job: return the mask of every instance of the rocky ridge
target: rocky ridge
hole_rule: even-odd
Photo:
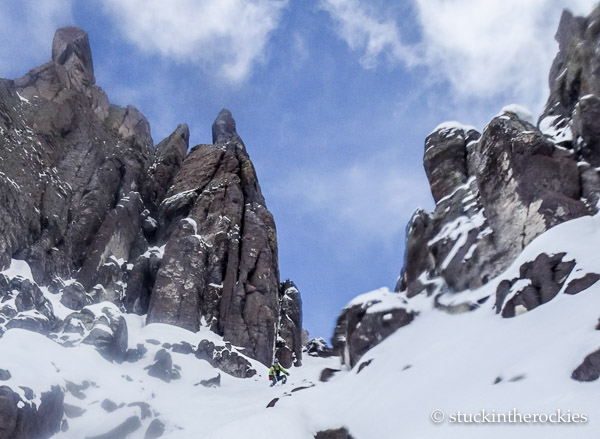
[[[252,357],[268,365],[277,349],[287,367],[301,364],[301,313],[299,293],[280,283],[275,223],[266,206],[254,168],[229,111],[221,110],[213,126],[213,144],[189,147],[189,127],[183,123],[155,147],[147,120],[133,105],[125,108],[110,104],[104,91],[95,84],[94,68],[87,34],[79,28],[68,27],[57,30],[52,46],[52,60],[15,80],[0,80],[0,269],[9,274],[11,265],[23,260],[31,270],[31,277],[0,276],[1,289],[0,332],[11,327],[29,326],[48,334],[59,331],[75,317],[56,316],[46,294],[54,295],[62,305],[79,316],[87,306],[110,301],[121,312],[148,313],[148,322],[169,323],[197,332],[201,326],[207,326]]]
[[[599,110],[600,82],[597,76],[599,59],[594,51],[600,41],[600,8],[596,8],[589,17],[576,17],[564,10],[556,36],[559,48],[549,76],[550,94],[545,108],[537,123],[528,111],[517,105],[506,106],[482,131],[456,122],[446,122],[435,128],[425,141],[424,166],[436,206],[432,213],[419,208],[406,227],[406,249],[404,266],[395,289],[405,303],[393,307],[397,314],[402,307],[406,312],[385,322],[382,318],[387,311],[368,312],[386,301],[380,296],[356,304],[354,300],[339,317],[333,340],[337,353],[352,367],[365,351],[377,344],[395,330],[411,322],[418,314],[410,312],[410,299],[420,295],[432,296],[437,309],[450,313],[469,312],[488,300],[494,301],[497,313],[504,317],[513,317],[550,301],[562,290],[567,294],[580,291],[594,284],[600,276],[592,271],[565,284],[576,263],[563,255],[541,253],[522,266],[519,277],[505,280],[499,284],[495,296],[456,303],[452,298],[462,291],[475,291],[502,273],[534,239],[558,224],[577,218],[598,213],[600,181],[598,145],[600,137]]]

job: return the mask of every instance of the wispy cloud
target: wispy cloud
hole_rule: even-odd
[[[181,61],[193,61],[217,72],[229,81],[238,82],[248,77],[254,64],[262,59],[270,35],[277,27],[287,0],[206,0],[201,2],[190,0],[173,0],[166,2],[162,0],[105,0],[104,5],[105,11],[114,19],[122,33],[132,42],[147,52],[155,53]]]
[[[495,96],[519,97],[520,101],[536,112],[540,110],[548,94],[547,78],[551,63],[557,51],[554,36],[562,10],[566,5],[577,12],[588,13],[596,0],[573,0],[567,5],[563,2],[552,0],[490,0],[483,2],[479,0],[416,0],[423,36],[425,62],[434,74],[447,80],[457,94],[462,97],[488,98]]]
[[[393,20],[382,18],[373,7],[369,6],[366,2],[359,0],[321,0],[320,7],[330,13],[336,24],[336,31],[352,50],[359,52],[361,65],[366,68],[375,68],[381,60],[395,62],[401,60],[411,65],[416,59],[412,49],[404,45],[401,41],[397,25]]]
[[[0,77],[14,77],[22,75],[34,66],[39,65],[51,59],[51,45],[55,30],[59,27],[73,23],[72,10],[73,0],[42,0],[25,2],[18,0],[1,0],[0,5]]]
[[[568,4],[558,0],[414,0],[421,37],[417,43],[404,44],[398,30],[405,24],[402,17],[395,17],[384,8],[373,9],[366,0],[321,0],[322,8],[330,12],[337,33],[352,50],[359,52],[361,64],[367,68],[375,67],[377,60],[402,61],[411,66],[418,65],[427,67],[430,79],[447,82],[457,99],[487,98],[496,97],[519,98],[519,102],[539,112],[547,94],[547,74],[557,49],[553,38],[563,8],[568,7],[575,13],[588,14],[597,0],[569,0]]]

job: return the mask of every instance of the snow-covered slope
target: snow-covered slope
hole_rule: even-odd
[[[207,330],[196,333],[163,324],[144,325],[144,317],[126,314],[130,350],[142,343],[148,350],[139,361],[116,364],[106,360],[89,344],[65,347],[39,334],[21,329],[9,329],[0,340],[0,369],[10,370],[12,377],[2,383],[17,392],[26,404],[39,404],[39,395],[54,385],[64,388],[70,415],[82,409],[81,416],[66,417],[69,429],[53,437],[57,439],[92,437],[108,432],[133,417],[140,420],[136,429],[124,438],[144,438],[151,421],[164,423],[164,438],[243,438],[285,437],[289,439],[310,439],[319,431],[346,427],[354,438],[504,438],[508,435],[518,438],[596,437],[600,432],[598,402],[599,381],[584,383],[571,379],[571,374],[588,354],[600,347],[600,332],[596,328],[600,315],[600,283],[574,295],[563,294],[568,282],[600,268],[600,215],[580,218],[555,227],[533,241],[507,271],[479,289],[452,296],[444,305],[479,302],[490,296],[477,310],[453,315],[434,307],[434,298],[421,295],[406,300],[418,317],[365,354],[353,369],[339,371],[327,382],[318,381],[322,368],[340,368],[337,356],[327,359],[305,356],[304,366],[290,369],[291,376],[286,386],[269,387],[266,367],[250,359],[258,374],[245,380],[222,373],[220,387],[205,387],[197,383],[215,377],[219,371],[190,353],[179,353],[171,347],[184,341],[195,347],[203,338],[222,345],[218,336]],[[494,296],[499,282],[518,276],[519,266],[543,253],[566,252],[565,259],[577,261],[562,290],[552,301],[512,318],[501,318],[494,310]],[[166,347],[181,378],[167,382],[149,375],[147,367],[153,364],[156,352]],[[499,414],[537,415],[537,423],[500,423],[455,423],[459,413],[481,416],[484,409],[490,422]],[[433,410],[441,410],[445,416],[442,423],[432,422]],[[279,398],[272,407],[266,407],[274,398]],[[23,390],[24,386],[33,390],[33,395]]]
[[[456,315],[433,309],[434,298],[421,295],[408,301],[412,308],[419,311],[419,317],[368,352],[353,370],[280,402],[274,409],[274,418],[292,415],[290,423],[302,414],[314,430],[346,426],[355,438],[466,438],[504,438],[508,435],[518,438],[598,437],[600,430],[598,402],[599,382],[582,383],[571,379],[571,374],[588,354],[600,347],[600,332],[596,329],[600,316],[600,283],[574,295],[564,294],[564,289],[551,301],[531,311],[510,319],[502,318],[495,313],[493,297],[500,280],[517,276],[519,267],[542,252],[551,253],[568,252],[564,259],[575,259],[576,265],[566,283],[600,268],[600,216],[579,218],[553,228],[531,243],[506,272],[480,289],[454,296],[454,304],[492,296],[477,310]],[[503,418],[492,416],[512,413],[513,420],[526,415],[539,415],[528,423],[492,422]],[[489,423],[458,423],[458,413],[478,415],[474,420],[480,420],[484,409]],[[299,434],[291,437],[306,438],[311,437]],[[245,425],[252,425],[254,421],[248,418]]]

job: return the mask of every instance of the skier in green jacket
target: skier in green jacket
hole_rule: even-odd
[[[279,364],[278,358],[275,358],[273,363],[269,370],[269,379],[271,382],[271,387],[275,385],[279,381],[283,380],[283,384],[285,384],[287,380],[286,374],[289,377],[289,373]]]

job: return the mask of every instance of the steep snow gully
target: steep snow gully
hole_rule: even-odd
[[[56,31],[51,61],[14,80],[0,80],[0,439],[203,439],[280,437],[290,439],[503,438],[594,438],[600,436],[600,251],[600,106],[599,7],[585,18],[564,11],[556,37],[560,48],[550,73],[550,97],[538,122],[520,105],[507,105],[482,131],[453,121],[439,125],[425,140],[424,166],[436,205],[433,212],[416,210],[407,228],[406,257],[395,292],[385,287],[356,297],[340,312],[330,348],[323,339],[308,340],[302,328],[301,293],[290,279],[280,283],[275,222],[267,207],[253,166],[230,111],[222,110],[213,126],[213,144],[190,147],[188,125],[181,125],[155,147],[145,118],[136,108],[113,106],[96,83],[87,33],[71,26]],[[269,387],[268,370],[274,356],[291,373],[287,383]]]

